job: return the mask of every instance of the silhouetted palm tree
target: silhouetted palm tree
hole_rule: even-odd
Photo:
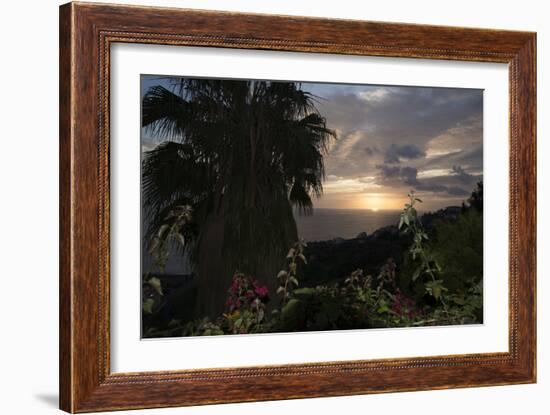
[[[324,172],[323,156],[328,142],[335,134],[326,127],[325,120],[315,108],[315,97],[302,90],[299,83],[286,82],[216,80],[172,78],[172,87],[168,89],[159,85],[149,89],[142,101],[142,125],[164,141],[145,155],[143,162],[142,181],[145,208],[149,223],[147,235],[152,250],[164,245],[170,235],[180,241],[195,266],[198,278],[197,314],[214,316],[222,311],[232,272],[239,270],[254,276],[269,286],[273,294],[277,272],[283,266],[287,250],[298,237],[292,207],[308,214],[312,209],[312,197],[321,195]]]

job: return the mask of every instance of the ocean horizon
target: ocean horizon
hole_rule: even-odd
[[[307,242],[329,240],[337,238],[349,239],[357,237],[361,233],[371,234],[378,229],[390,225],[396,225],[399,220],[400,210],[388,210],[350,209],[315,208],[312,215],[303,215],[296,211],[293,213],[297,224],[299,237]]]
[[[294,210],[294,215],[297,225],[299,238],[307,242],[331,240],[337,238],[350,239],[355,238],[361,233],[371,234],[378,229],[390,225],[396,225],[399,220],[400,210],[380,210],[376,211],[367,209],[349,209],[315,208],[312,215],[304,215]],[[170,274],[187,274],[192,272],[191,265],[177,253],[176,249],[172,247],[171,252],[165,267],[165,272]],[[145,246],[142,244],[142,272],[149,272],[154,269],[153,261]]]

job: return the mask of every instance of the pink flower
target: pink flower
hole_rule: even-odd
[[[257,286],[255,289],[256,294],[260,297],[263,298],[267,296],[268,294],[268,288],[265,286]]]
[[[414,301],[397,290],[396,295],[395,293],[394,300],[392,306],[392,310],[396,313],[401,316],[406,316],[410,318],[415,318],[418,314],[415,305]]]

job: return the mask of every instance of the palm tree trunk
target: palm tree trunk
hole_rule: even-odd
[[[232,277],[236,271],[242,271],[258,280],[269,289],[270,301],[268,305],[268,310],[278,305],[276,290],[278,285],[276,277],[280,270],[284,269],[286,265],[286,248],[281,247],[280,251],[265,253],[261,262],[252,269],[242,269],[238,264],[240,258],[224,258],[223,252],[225,219],[223,214],[211,215],[205,222],[198,247],[197,268],[198,279],[197,290],[197,300],[195,308],[195,318],[207,317],[214,319],[222,315],[225,310],[225,306]],[[296,240],[289,238],[288,247]]]
[[[227,292],[232,278],[232,271],[225,266],[222,255],[224,235],[224,218],[223,214],[211,214],[205,221],[198,248],[197,269],[198,277],[196,311],[196,318],[208,317],[214,319],[221,315],[224,310],[224,306]]]

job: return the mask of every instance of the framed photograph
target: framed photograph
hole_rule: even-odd
[[[536,161],[536,34],[524,32],[97,4],[69,3],[60,7],[60,407],[68,413],[527,383],[536,382]]]

